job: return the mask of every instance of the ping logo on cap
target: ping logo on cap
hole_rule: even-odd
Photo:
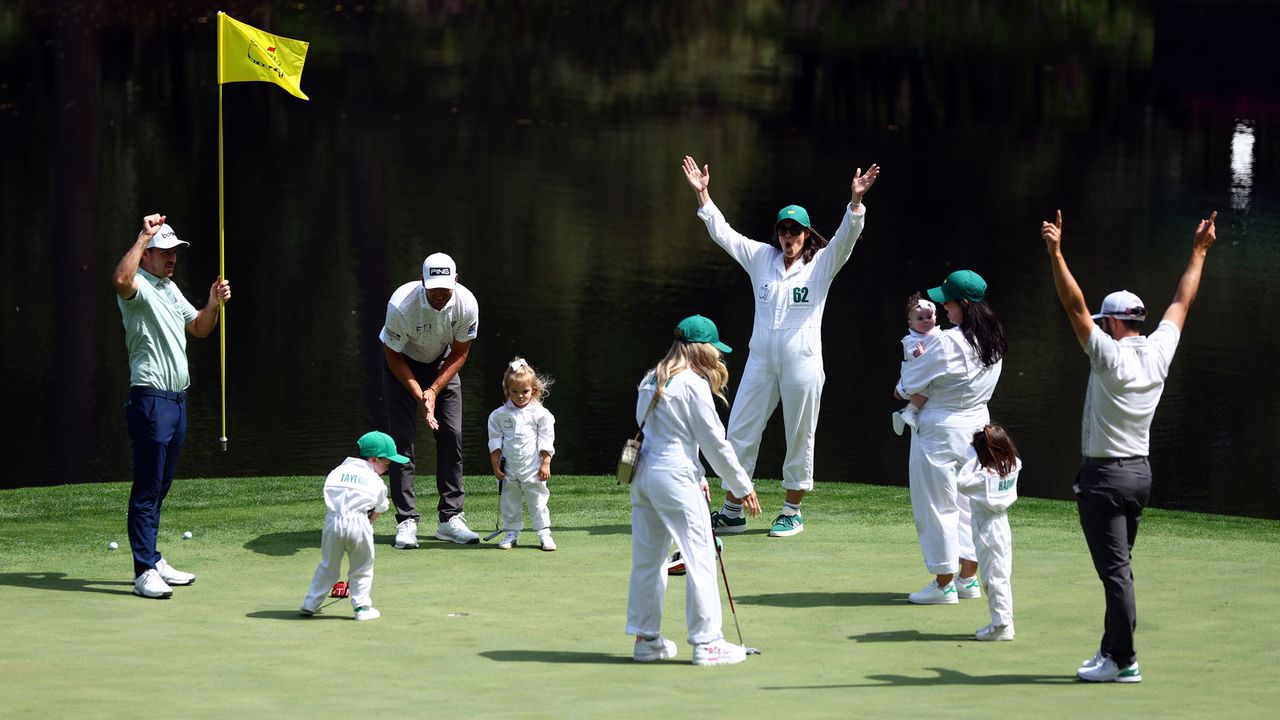
[[[444,267],[430,267],[428,270],[430,276],[451,276],[452,268]]]

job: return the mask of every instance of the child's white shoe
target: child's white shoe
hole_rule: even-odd
[[[894,411],[891,415],[892,427],[895,434],[899,436],[903,435],[906,425],[901,413],[898,411]]]
[[[975,638],[980,641],[1012,641],[1015,636],[1014,626],[1011,624],[1006,625],[990,624],[975,631]]]
[[[914,431],[917,429],[918,408],[913,405],[908,404],[904,409],[899,412],[903,423]]]
[[[502,538],[496,548],[503,550],[508,550],[517,545],[518,533],[514,531],[505,531]]]
[[[549,530],[544,530],[537,533],[541,544],[541,549],[544,551],[555,551],[557,548],[556,544],[553,539]]]

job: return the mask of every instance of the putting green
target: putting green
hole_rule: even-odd
[[[1103,616],[1103,598],[1070,503],[1025,499],[1013,508],[1016,641],[978,644],[971,632],[988,622],[985,600],[935,607],[909,606],[905,595],[926,583],[904,489],[824,483],[805,500],[806,532],[783,540],[764,535],[783,494],[776,480],[759,483],[766,514],[745,535],[726,538],[724,555],[744,640],[764,653],[732,668],[694,668],[684,639],[683,580],[671,579],[664,630],[681,644],[679,659],[647,665],[633,664],[623,630],[630,554],[627,494],[605,477],[553,477],[550,507],[559,551],[545,554],[534,546],[499,552],[492,543],[463,547],[425,539],[418,551],[393,550],[394,518],[386,515],[374,526],[379,544],[373,596],[383,619],[356,624],[344,599],[310,620],[296,614],[318,558],[321,477],[177,481],[164,510],[160,547],[175,566],[198,574],[198,582],[162,602],[133,597],[124,521],[128,486],[116,483],[0,491],[1,586],[9,603],[0,666],[0,715],[7,717],[368,717],[393,715],[467,718],[656,717],[867,717],[935,715],[969,717],[1273,717],[1280,639],[1274,620],[1280,601],[1280,522],[1149,510],[1135,552],[1139,616],[1138,649],[1145,681],[1139,685],[1086,685],[1073,679],[1077,664],[1096,650]],[[497,500],[491,479],[474,477],[469,482],[468,520],[482,535],[492,527]],[[725,635],[737,639],[726,602]]]

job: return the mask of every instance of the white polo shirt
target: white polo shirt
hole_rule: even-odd
[[[461,284],[455,285],[453,294],[446,306],[437,312],[427,301],[427,293],[421,281],[413,281],[403,285],[394,292],[388,303],[386,319],[378,338],[389,348],[419,362],[428,363],[439,360],[447,355],[453,342],[469,342],[476,338],[478,327],[478,304],[473,294]]]
[[[1180,336],[1179,328],[1171,321],[1163,321],[1151,335],[1126,337],[1117,342],[1095,325],[1084,348],[1091,364],[1091,371],[1085,398],[1082,426],[1082,455],[1089,458],[1144,457],[1149,454],[1149,430]]]

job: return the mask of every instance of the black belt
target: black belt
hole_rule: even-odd
[[[130,396],[148,396],[159,397],[178,402],[185,402],[186,390],[177,392],[162,390],[145,386],[132,386],[129,392]]]
[[[1145,462],[1148,456],[1130,456],[1128,457],[1083,457],[1083,464],[1086,466],[1094,466],[1123,465],[1141,461]]]

